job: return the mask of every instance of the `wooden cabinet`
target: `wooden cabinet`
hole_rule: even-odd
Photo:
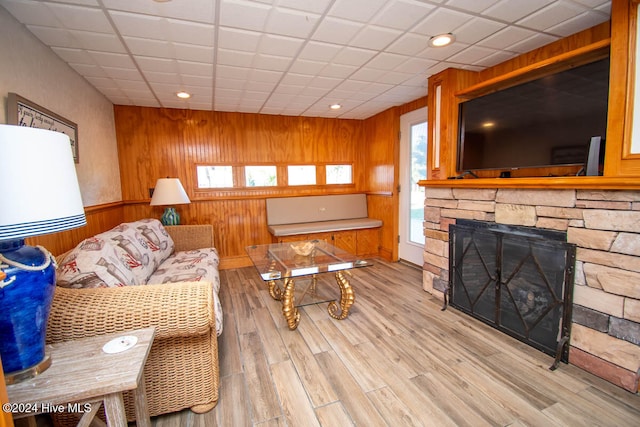
[[[347,230],[341,231],[303,234],[290,236],[272,237],[274,243],[282,243],[295,242],[315,239],[324,241],[358,256],[378,256],[378,250],[380,243],[380,228],[373,228],[369,229]]]

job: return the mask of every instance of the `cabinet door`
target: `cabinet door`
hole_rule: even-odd
[[[301,235],[281,236],[277,238],[277,242],[281,243],[296,242],[307,240],[308,240],[309,237],[305,234],[299,234]]]
[[[378,250],[380,238],[380,228],[375,228],[373,229],[364,229],[356,231],[356,255],[361,256],[369,256],[378,255]]]
[[[356,240],[356,230],[346,230],[348,231],[333,232],[333,245],[344,250],[351,253],[351,254],[355,254],[357,249]]]

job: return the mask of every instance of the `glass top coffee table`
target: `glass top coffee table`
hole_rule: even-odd
[[[269,292],[272,298],[282,302],[282,311],[289,328],[295,331],[301,318],[295,302],[295,278],[311,277],[311,289],[313,294],[317,281],[317,275],[324,273],[334,273],[340,292],[340,304],[333,300],[329,303],[328,310],[330,317],[341,320],[348,316],[350,308],[355,301],[355,294],[345,274],[350,275],[350,269],[372,266],[371,261],[361,259],[350,253],[320,240],[247,246],[246,250],[261,278],[268,284]],[[313,303],[321,302],[317,300]]]

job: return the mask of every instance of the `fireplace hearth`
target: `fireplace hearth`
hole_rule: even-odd
[[[555,369],[559,361],[568,362],[570,327],[575,258],[575,246],[566,242],[566,233],[523,226],[512,226],[480,221],[459,219],[450,226],[449,287],[449,301],[450,305],[556,358],[550,369]]]

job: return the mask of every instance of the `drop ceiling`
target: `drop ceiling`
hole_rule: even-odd
[[[363,119],[426,95],[428,77],[450,67],[478,71],[610,19],[610,1],[598,0],[202,0],[74,0],[60,1],[0,0],[0,4],[47,46],[115,104],[188,109]],[[430,36],[449,32],[455,34],[456,42],[445,48],[428,47]],[[193,96],[185,101],[175,97],[178,91],[187,91]],[[331,110],[329,106],[336,103],[343,105],[340,110]]]

